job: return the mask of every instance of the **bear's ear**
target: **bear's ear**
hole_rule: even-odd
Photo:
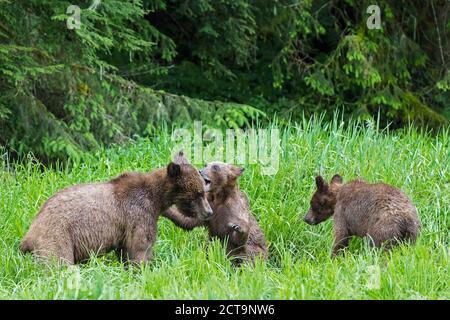
[[[174,178],[179,177],[181,174],[181,167],[180,165],[173,162],[171,162],[167,167],[167,173],[169,177]]]
[[[343,183],[343,179],[339,174],[335,174],[332,178],[331,180],[331,184],[341,184]]]
[[[237,178],[238,177],[243,173],[245,169],[240,167],[232,166],[230,166],[230,169],[233,176]]]
[[[317,190],[324,192],[328,190],[328,186],[322,176],[318,175],[320,176],[316,176],[315,180],[317,188]]]
[[[180,164],[189,164],[189,162],[185,156],[183,151],[181,150],[174,156],[173,161],[176,164],[182,165]]]

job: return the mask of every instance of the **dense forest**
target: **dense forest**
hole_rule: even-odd
[[[254,121],[271,121],[275,116],[280,124],[323,112],[330,118],[336,109],[347,119],[357,117],[381,119],[382,123],[398,128],[410,123],[431,129],[448,126],[450,117],[450,46],[450,2],[445,0],[413,1],[378,1],[380,28],[369,28],[369,20],[374,13],[367,8],[375,1],[339,0],[289,0],[259,1],[237,0],[140,0],[118,1],[0,0],[0,144],[17,156],[32,152],[41,159],[48,160],[69,158],[78,159],[86,152],[105,144],[125,142],[136,136],[152,136],[161,125],[189,125],[194,118],[216,127],[247,127]]]

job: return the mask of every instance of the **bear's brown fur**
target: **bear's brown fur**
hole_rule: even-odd
[[[170,219],[178,226],[184,229],[189,230],[199,226],[204,226],[208,228],[210,237],[218,237],[223,243],[227,238],[227,253],[232,258],[234,263],[238,264],[244,260],[253,261],[256,256],[261,256],[265,261],[268,257],[267,248],[265,238],[255,218],[251,212],[247,196],[239,190],[237,182],[238,177],[242,174],[243,169],[224,163],[215,162],[208,165],[200,171],[208,183],[209,181],[208,200],[213,210],[213,214],[210,219],[203,221],[183,216],[173,207],[161,214]]]
[[[388,248],[400,241],[407,240],[414,242],[420,229],[420,223],[416,209],[409,198],[400,190],[392,186],[382,183],[371,184],[359,179],[343,184],[342,177],[336,174],[328,185],[321,176],[316,177],[316,183],[317,189],[312,198],[310,208],[304,219],[308,224],[315,225],[334,215],[334,234],[335,240],[332,252],[333,257],[342,249],[348,246],[349,239],[353,236],[368,237],[374,247],[379,247],[383,245]]]
[[[198,171],[186,161],[181,152],[167,167],[158,169],[148,174],[134,173],[126,173],[108,182],[76,185],[60,191],[46,201],[32,223],[20,246],[21,252],[32,252],[37,256],[48,258],[55,257],[69,264],[77,263],[88,259],[91,253],[102,254],[115,250],[133,262],[148,261],[152,255],[152,247],[157,235],[157,220],[161,212],[175,204],[182,208],[182,214],[202,219],[213,214],[205,195],[205,183]]]

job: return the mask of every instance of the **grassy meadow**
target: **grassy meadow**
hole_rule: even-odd
[[[154,248],[154,257],[151,263],[128,269],[112,254],[101,257],[92,257],[87,263],[69,267],[36,263],[31,255],[23,256],[18,249],[19,243],[42,204],[57,190],[72,184],[107,180],[124,171],[147,171],[166,165],[169,161],[173,145],[169,129],[164,129],[152,139],[139,139],[135,142],[98,151],[83,163],[60,167],[42,165],[31,156],[21,161],[11,161],[4,151],[0,162],[0,299],[450,299],[450,293],[450,230],[450,145],[449,132],[445,130],[435,136],[410,128],[392,132],[377,129],[374,123],[354,123],[346,127],[338,120],[328,123],[317,120],[305,120],[281,130],[281,147],[279,171],[273,176],[262,175],[259,165],[245,165],[246,170],[240,181],[241,189],[248,194],[253,211],[265,234],[269,244],[270,258],[267,263],[258,262],[253,266],[232,267],[225,257],[223,248],[217,241],[209,244],[206,230],[200,228],[187,233],[161,217],[159,221],[158,239]],[[422,224],[421,235],[414,246],[403,245],[388,253],[371,249],[363,239],[354,239],[346,253],[334,260],[329,259],[333,239],[331,219],[317,226],[310,226],[302,221],[314,189],[314,176],[319,173],[330,179],[333,174],[340,173],[346,181],[360,176],[372,182],[386,182],[401,188],[410,196],[417,207]]]

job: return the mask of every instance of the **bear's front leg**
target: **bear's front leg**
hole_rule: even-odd
[[[227,225],[228,229],[229,229],[230,235],[229,237],[231,242],[236,246],[245,246],[247,242],[248,238],[248,226],[245,224],[229,222]]]
[[[227,255],[232,259],[232,263],[237,266],[241,264],[247,257],[247,244],[249,232],[247,224],[241,222],[238,223],[230,222],[227,225],[229,232],[229,240],[227,248]]]
[[[156,223],[153,225],[138,225],[134,227],[129,235],[126,240],[125,249],[129,262],[137,264],[151,260],[152,256],[153,249],[153,245],[156,239],[157,233]]]
[[[338,255],[338,253],[347,247],[348,247],[349,243],[350,236],[344,224],[339,224],[339,222],[335,220],[334,231],[334,236],[335,238],[332,251],[331,257],[334,258]]]
[[[197,227],[204,226],[205,222],[197,218],[184,216],[174,205],[162,213],[162,217],[163,216],[169,219],[177,226],[185,230],[189,231]]]

